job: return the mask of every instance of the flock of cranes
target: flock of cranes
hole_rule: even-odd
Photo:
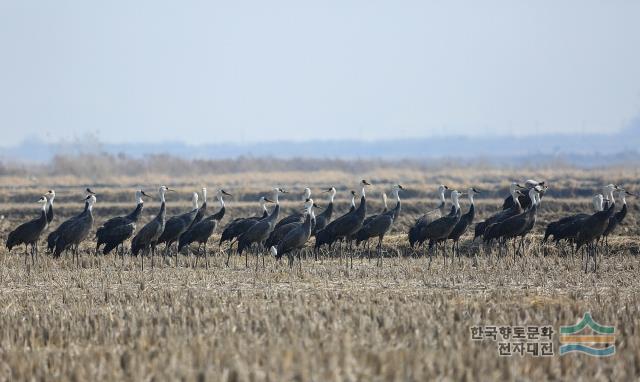
[[[249,267],[249,252],[256,257],[256,269],[259,265],[259,257],[271,254],[278,260],[286,255],[290,267],[298,259],[299,263],[310,239],[316,237],[312,250],[316,259],[323,254],[323,249],[338,246],[338,251],[325,253],[339,253],[341,260],[346,250],[350,257],[345,261],[353,267],[354,241],[356,247],[377,238],[376,252],[378,264],[382,262],[382,243],[401,213],[400,194],[405,188],[398,184],[391,187],[391,195],[397,202],[392,210],[387,207],[387,196],[383,193],[384,210],[367,216],[366,188],[371,184],[363,179],[359,184],[360,192],[351,191],[351,206],[349,211],[334,219],[334,200],[337,192],[334,186],[323,191],[329,195],[325,209],[316,215],[315,209],[319,208],[312,198],[310,188],[304,189],[302,210],[280,219],[279,195],[288,192],[277,186],[268,197],[259,198],[259,215],[231,220],[222,231],[218,244],[219,253],[223,244],[228,243],[227,266],[235,243],[237,255],[245,254],[245,265]],[[179,253],[192,250],[192,245],[197,245],[196,258],[203,257],[208,268],[207,244],[225,215],[226,208],[223,197],[232,195],[221,189],[215,194],[221,208],[207,216],[207,188],[202,188],[203,204],[198,204],[199,194],[194,192],[192,196],[192,208],[181,214],[167,218],[165,195],[175,190],[160,185],[157,194],[160,207],[156,216],[136,232],[137,224],[143,212],[144,198],[152,199],[157,198],[140,189],[135,192],[136,207],[130,214],[109,219],[98,228],[95,234],[95,252],[106,255],[115,250],[123,259],[127,251],[125,244],[130,238],[130,255],[140,257],[140,267],[144,270],[144,259],[149,256],[153,267],[157,244],[164,244],[163,260],[174,256],[177,266]],[[597,270],[597,257],[602,247],[608,248],[608,237],[625,217],[627,213],[626,196],[633,194],[617,185],[610,184],[603,187],[603,193],[593,196],[594,212],[574,214],[552,222],[546,227],[543,244],[552,238],[556,244],[567,242],[572,246],[572,254],[584,247],[586,256],[585,269],[587,273],[590,259],[593,259],[593,272]],[[439,205],[416,219],[408,233],[409,245],[417,255],[421,249],[428,252],[430,266],[432,257],[440,252],[446,263],[446,243],[451,241],[452,260],[461,256],[459,244],[461,238],[473,225],[476,213],[474,197],[482,192],[472,186],[462,193],[442,184],[438,188]],[[508,253],[510,242],[514,259],[525,253],[525,238],[534,228],[539,207],[548,187],[543,181],[527,180],[523,185],[513,182],[500,211],[475,224],[472,242],[481,238],[485,248],[497,245],[499,258]],[[64,221],[47,235],[47,248],[55,259],[70,250],[74,261],[79,261],[81,243],[88,239],[94,223],[93,208],[96,202],[96,194],[87,187],[83,212]],[[6,243],[8,249],[21,245],[25,245],[25,265],[30,255],[33,265],[38,258],[38,240],[53,222],[55,191],[51,189],[37,201],[43,205],[38,217],[19,226],[9,234]],[[469,207],[466,213],[461,212],[460,201],[465,195],[468,199]],[[447,213],[446,191],[450,191],[451,208]],[[616,197],[623,205],[616,213]],[[266,204],[276,204],[270,212]],[[361,202],[356,206],[358,195]]]

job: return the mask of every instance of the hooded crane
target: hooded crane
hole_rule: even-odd
[[[473,222],[475,216],[475,212],[474,195],[481,193],[474,186],[468,189],[467,196],[470,204],[468,212],[462,215],[459,221],[451,232],[448,237],[449,240],[453,240],[452,249],[452,261],[456,254],[460,259],[459,241],[461,236],[465,233],[468,228]]]
[[[282,219],[276,224],[275,229],[287,224],[292,223],[298,222],[302,224],[304,220],[304,213],[294,213]],[[305,188],[304,190],[304,194],[302,199],[305,203],[311,196],[311,192],[310,188]]]
[[[401,209],[401,201],[399,195],[399,191],[405,189],[400,184],[393,186],[392,194],[396,199],[396,205],[394,209],[389,211],[386,211],[371,218],[368,222],[364,223],[362,228],[356,233],[356,246],[361,242],[373,237],[377,237],[378,239],[377,249],[378,259],[378,265],[382,265],[382,242],[385,235],[389,232],[400,213]],[[385,199],[384,197],[386,206],[386,196]]]
[[[322,192],[326,192],[330,193],[329,202],[327,206],[323,212],[316,216],[316,221],[315,225],[312,230],[312,236],[315,236],[317,232],[325,228],[330,222],[333,214],[334,206],[334,198],[337,192],[335,188],[332,187]]]
[[[178,215],[173,216],[166,221],[162,234],[158,239],[157,244],[165,243],[165,256],[171,256],[170,252],[171,246],[179,240],[180,235],[186,231],[191,225],[199,210],[198,205],[198,195],[195,191],[192,195],[192,209],[188,212]],[[176,251],[176,267],[178,264],[178,254]]]
[[[426,240],[425,229],[427,225],[443,216],[445,212],[445,203],[446,205],[445,193],[449,188],[445,185],[440,185],[438,188],[438,194],[440,203],[436,209],[429,211],[416,220],[414,224],[410,229],[408,235],[409,243],[411,248],[422,245],[422,243]]]
[[[31,245],[31,256],[32,264],[36,264],[34,257],[37,257],[38,245],[38,239],[47,226],[47,211],[48,199],[43,195],[37,202],[42,204],[40,216],[37,218],[22,224],[9,233],[6,243],[6,246],[10,252],[14,246],[25,244],[25,265],[27,265],[27,259],[29,255],[28,246]]]
[[[349,211],[336,219],[330,222],[322,229],[315,230],[315,243],[314,248],[315,258],[318,258],[319,251],[321,246],[328,245],[330,249],[336,241],[333,241],[333,235],[331,234],[332,228],[336,223],[335,222],[345,217],[351,213],[356,209],[355,202],[355,198],[357,197],[357,193],[353,190],[350,191],[351,197],[351,201]]]
[[[265,248],[270,248],[273,246],[277,246],[280,241],[285,237],[288,232],[304,223],[304,218],[303,221],[295,221],[278,227],[276,224],[276,226],[267,239],[264,244]],[[304,209],[305,213],[303,215],[306,219],[306,206],[310,199],[306,199],[304,205]],[[311,228],[313,232],[315,224],[315,216],[311,223]],[[314,202],[311,206],[316,208],[318,207]]]
[[[345,238],[355,233],[362,227],[366,214],[366,200],[365,189],[370,183],[365,180],[360,181],[361,189],[361,199],[360,204],[357,208],[328,224],[326,228],[316,234],[316,242],[315,247],[318,248],[325,243],[331,246],[331,244],[340,239]],[[351,256],[351,262],[353,253],[350,250]]]
[[[65,230],[69,226],[71,225],[74,220],[86,212],[88,208],[88,199],[89,198],[85,197],[85,205],[83,211],[79,214],[68,219],[59,225],[57,229],[49,233],[47,237],[47,247],[50,252],[53,253],[55,246],[56,241],[61,231]],[[88,195],[96,195],[89,188],[85,188]],[[51,219],[53,219],[53,208],[51,208]]]
[[[519,197],[522,193],[518,190],[523,187],[514,181],[510,186],[510,190],[509,192],[514,202],[511,208],[504,210],[502,210],[483,221],[476,224],[474,231],[474,237],[473,241],[480,236],[484,236],[485,230],[491,225],[495,223],[500,222],[512,216],[518,215],[524,211],[520,204],[520,199]]]
[[[465,195],[456,190],[452,190],[450,198],[451,198],[452,206],[451,210],[449,214],[433,221],[427,225],[424,229],[425,240],[429,239],[429,264],[431,264],[432,256],[432,247],[438,243],[446,240],[459,221],[461,215],[459,201],[460,196]],[[442,258],[446,261],[444,254]]]
[[[517,187],[525,191],[518,196],[518,200],[521,207],[524,210],[528,209],[531,206],[532,202],[529,197],[528,190],[535,187],[540,186],[545,191],[545,181],[539,181],[530,179],[525,181],[524,186],[517,184]],[[511,194],[504,200],[503,204],[502,209],[505,210],[511,209],[514,205],[514,200]]]
[[[72,223],[60,232],[56,241],[53,256],[56,258],[60,257],[62,252],[69,248],[74,248],[73,254],[78,264],[79,264],[79,244],[87,238],[93,225],[94,218],[93,220],[92,210],[93,206],[96,202],[96,198],[93,193],[85,198],[87,205],[87,207],[85,211],[72,221]]]
[[[388,211],[388,198],[385,192],[382,192],[383,209],[380,213],[367,216],[363,221],[362,228],[348,238],[349,242],[356,240],[356,248],[361,244],[359,243],[365,242],[365,245],[368,245],[368,241],[370,237],[367,236],[365,232],[361,237],[365,238],[362,240],[357,240],[358,235],[366,225],[374,219]]]
[[[183,248],[195,242],[199,244],[199,253],[201,247],[204,246],[203,252],[205,257],[205,263],[208,268],[208,261],[206,247],[208,241],[219,223],[225,215],[226,210],[223,198],[224,195],[230,196],[232,195],[221,189],[217,192],[216,197],[220,204],[220,210],[214,214],[210,215],[191,227],[184,233],[180,237],[178,247],[178,253]],[[197,257],[196,259],[196,266],[197,264]]]
[[[259,251],[275,227],[279,215],[280,207],[278,195],[287,192],[280,188],[273,188],[273,199],[275,203],[274,209],[269,215],[252,226],[238,238],[238,254],[242,254],[243,250],[253,247],[256,255],[256,269],[258,266],[258,261]],[[248,252],[247,250],[246,259],[246,263],[248,266]]]
[[[573,245],[583,221],[588,218],[592,214],[580,213],[577,214],[571,215],[552,222],[547,225],[542,243],[543,245],[548,241],[549,237],[553,236],[553,239],[556,245],[562,240],[566,240]],[[604,199],[602,194],[593,195],[592,202],[594,212],[603,211],[603,203]]]
[[[203,202],[201,206],[198,210],[189,228],[193,227],[194,225],[198,223],[203,219],[206,214],[207,210],[207,189],[204,187],[202,188]]]
[[[268,199],[262,196],[259,200],[262,215],[245,218],[237,218],[228,223],[223,231],[219,242],[219,246],[221,246],[223,242],[229,241],[231,242],[247,230],[250,226],[254,224],[258,221],[267,217],[269,213],[266,207],[266,202],[272,202]]]
[[[609,223],[602,236],[603,238],[604,244],[608,251],[609,244],[608,241],[608,237],[626,217],[628,210],[626,199],[627,195],[631,196],[635,196],[635,195],[625,190],[619,190],[618,197],[622,201],[622,206],[621,210],[617,212],[609,219]]]
[[[585,263],[585,274],[588,270],[589,257],[593,255],[594,263],[594,273],[597,269],[597,241],[606,229],[609,223],[609,219],[614,215],[615,209],[614,190],[619,190],[618,186],[610,184],[605,186],[603,191],[610,203],[608,208],[595,213],[583,221],[576,239],[576,251],[580,249],[582,246],[587,245],[587,259]]]
[[[529,197],[532,201],[531,207],[524,212],[513,216],[491,225],[485,230],[484,237],[485,243],[490,243],[494,240],[497,239],[505,243],[510,239],[514,239],[513,245],[514,253],[514,259],[520,249],[520,245],[516,250],[516,238],[525,232],[529,226],[532,226],[535,222],[538,203],[538,195],[541,190],[536,187],[529,189]]]
[[[272,253],[278,261],[283,255],[288,254],[289,262],[289,266],[292,267],[294,260],[294,252],[297,252],[298,258],[301,266],[302,266],[300,252],[310,238],[312,230],[312,226],[315,216],[313,211],[314,203],[312,199],[308,199],[305,203],[305,221],[300,225],[296,226],[288,232],[279,243],[275,246],[270,247]]]
[[[109,219],[100,227],[96,230],[96,256],[98,253],[100,246],[104,244],[103,253],[105,255],[120,245],[124,250],[123,242],[132,237],[135,228],[143,209],[143,196],[150,197],[142,190],[135,191],[135,199],[137,204],[135,209],[126,216],[120,216]],[[123,250],[121,255],[124,256]]]
[[[150,251],[152,259],[152,266],[155,253],[155,250],[157,243],[165,228],[166,210],[165,193],[173,190],[165,186],[161,186],[158,192],[160,203],[160,209],[156,217],[140,229],[131,242],[131,252],[133,256],[137,256],[141,250],[141,269],[144,270],[144,258]]]

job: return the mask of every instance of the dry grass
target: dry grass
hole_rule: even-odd
[[[165,265],[141,272],[136,259],[95,258],[85,253],[80,267],[73,266],[70,257],[55,261],[44,255],[34,268],[25,268],[19,252],[0,251],[0,380],[220,380],[224,381],[337,380],[447,380],[510,379],[530,380],[567,379],[631,380],[640,378],[640,287],[637,281],[640,265],[636,201],[630,200],[630,213],[618,236],[611,240],[612,254],[602,259],[598,273],[583,273],[579,259],[559,256],[554,248],[545,258],[535,236],[524,259],[478,257],[477,268],[470,257],[443,266],[442,258],[435,258],[429,269],[427,258],[396,257],[407,246],[403,232],[419,212],[434,204],[433,195],[437,183],[472,184],[490,191],[477,202],[482,217],[498,208],[499,196],[513,174],[491,169],[481,172],[472,169],[433,174],[380,172],[355,176],[342,172],[322,172],[321,178],[307,173],[253,174],[251,187],[241,181],[245,176],[221,175],[193,182],[186,179],[163,179],[163,183],[180,184],[179,204],[170,199],[170,213],[186,209],[188,192],[204,184],[223,184],[237,195],[228,204],[228,218],[257,213],[254,198],[274,184],[319,185],[353,183],[361,176],[389,184],[397,179],[408,186],[402,221],[385,243],[386,258],[381,268],[366,259],[356,259],[352,270],[336,259],[318,262],[308,259],[292,270],[268,257],[265,268],[244,268],[244,259],[235,259],[231,267],[225,267],[223,256],[214,255],[210,269],[183,257],[179,267]],[[495,343],[471,342],[469,328],[475,325],[566,325],[575,323],[588,310],[598,322],[616,326],[617,355],[603,360],[575,354],[543,358],[498,357]],[[129,187],[137,183],[149,187],[158,180],[151,176],[121,183],[105,181],[96,186],[84,179],[67,179],[64,187],[52,178],[0,189],[0,208],[6,217],[0,224],[2,239],[15,224],[34,214],[34,207],[24,190],[34,195],[54,186],[59,194],[56,223],[79,210],[83,185],[91,185],[99,194],[95,213],[98,222],[131,208]],[[540,225],[569,211],[589,210],[588,196],[595,185],[614,181],[637,186],[640,175],[627,179],[628,173],[603,172],[547,173],[530,175],[548,179],[552,189],[540,212]],[[150,204],[144,214],[148,220],[156,208]],[[298,208],[299,201],[288,201],[286,208]],[[340,209],[346,208],[346,197],[341,192]],[[375,200],[370,211],[377,211],[381,204]],[[378,187],[370,192],[375,199]]]

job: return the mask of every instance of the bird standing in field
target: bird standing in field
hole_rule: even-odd
[[[224,195],[229,196],[232,195],[221,189],[217,192],[216,196],[220,204],[220,210],[214,214],[206,217],[183,233],[180,237],[178,245],[178,252],[180,252],[182,248],[186,247],[195,242],[199,244],[198,253],[203,246],[204,248],[202,252],[205,258],[205,263],[208,268],[207,242],[224,216],[226,210],[223,198]],[[197,259],[200,255],[200,253],[196,259],[196,267],[197,265]]]
[[[303,223],[290,230],[276,246],[272,246],[271,249],[272,254],[279,260],[284,254],[288,254],[289,260],[289,266],[292,267],[294,260],[294,252],[296,252],[301,267],[302,266],[300,252],[310,238],[312,230],[312,225],[315,218],[313,210],[314,206],[314,203],[312,199],[308,199],[305,203],[305,219]]]
[[[476,224],[474,231],[474,242],[477,237],[482,236],[484,239],[485,230],[491,225],[495,223],[500,222],[512,216],[517,215],[523,212],[523,209],[520,203],[520,199],[522,186],[515,182],[511,183],[509,192],[514,203],[509,209],[502,210],[483,221]]]
[[[377,250],[378,258],[378,265],[382,265],[382,244],[384,237],[391,229],[393,224],[396,220],[401,210],[401,202],[399,194],[399,191],[405,189],[399,184],[393,187],[392,192],[393,197],[396,199],[396,205],[393,210],[389,210],[374,216],[368,222],[364,223],[362,228],[356,233],[356,246],[360,242],[374,237],[378,238]]]
[[[552,235],[553,239],[557,246],[561,240],[566,240],[573,246],[581,225],[585,219],[587,219],[592,214],[582,213],[571,215],[552,222],[547,225],[543,239],[541,244],[545,244]],[[595,212],[602,211],[604,199],[602,194],[593,195],[592,203]]]
[[[465,194],[453,189],[450,198],[451,198],[452,206],[451,210],[449,214],[433,221],[424,228],[424,238],[429,240],[429,266],[431,265],[432,255],[432,249],[434,245],[437,247],[438,243],[446,241],[446,240],[460,219],[461,214],[460,212],[459,197]],[[443,260],[446,261],[446,257],[443,252]]]
[[[413,226],[410,229],[408,235],[409,243],[411,248],[419,247],[427,239],[425,229],[430,223],[444,216],[446,203],[445,192],[450,189],[445,185],[440,185],[438,188],[439,204],[436,208],[427,212],[417,219]]]
[[[55,243],[55,249],[53,255],[56,258],[60,257],[61,253],[69,248],[73,248],[73,254],[78,266],[80,261],[79,244],[87,238],[93,225],[94,218],[93,220],[92,208],[96,202],[96,198],[94,194],[90,194],[85,198],[87,206],[84,212],[76,218],[72,220],[71,224],[63,229],[61,229]]]
[[[337,192],[335,188],[332,187],[322,192],[326,192],[330,193],[329,202],[325,210],[316,216],[316,223],[312,230],[312,237],[319,231],[325,228],[330,222],[333,214],[334,206],[334,198]]]
[[[276,229],[284,225],[291,223],[300,222],[298,223],[303,223],[304,219],[304,214],[302,213],[297,213],[299,212],[295,213],[285,217],[279,221],[276,225],[274,229]],[[311,191],[308,187],[304,189],[303,198],[302,197],[303,202],[311,198]]]
[[[456,254],[460,258],[459,240],[473,222],[475,216],[475,212],[474,195],[481,193],[474,187],[468,188],[467,194],[470,204],[468,212],[462,215],[459,221],[449,235],[448,239],[453,241],[452,248],[452,262]]]
[[[637,196],[627,191],[622,189],[618,193],[618,197],[622,203],[622,207],[620,211],[616,212],[609,220],[609,222],[602,236],[602,240],[608,254],[609,248],[608,237],[618,226],[625,218],[627,214],[628,210],[626,199],[626,196]]]
[[[59,225],[54,231],[50,232],[47,238],[47,245],[49,252],[53,253],[55,249],[55,244],[60,233],[70,226],[74,220],[86,212],[88,208],[88,195],[95,195],[95,193],[88,188],[86,188],[87,196],[85,200],[84,210],[79,214],[68,219]],[[53,219],[53,208],[51,208],[51,219]]]
[[[166,210],[165,193],[174,191],[165,186],[161,186],[158,192],[160,203],[160,208],[158,213],[154,219],[141,228],[131,241],[131,252],[132,256],[137,256],[140,252],[141,260],[141,269],[144,270],[144,258],[150,251],[153,265],[156,246],[159,238],[162,234],[165,226]]]
[[[32,264],[35,264],[35,257],[37,257],[38,245],[38,240],[43,231],[45,230],[48,224],[47,218],[48,202],[46,197],[42,196],[37,202],[42,204],[40,216],[37,218],[22,224],[9,233],[6,243],[6,246],[10,252],[13,247],[23,244],[25,245],[25,265],[27,265],[27,259],[29,255],[28,246],[31,246],[31,256]]]
[[[247,252],[253,248],[256,256],[256,270],[258,266],[259,255],[264,246],[263,245],[275,227],[279,214],[280,209],[279,198],[279,193],[288,193],[281,188],[273,188],[273,198],[275,205],[274,209],[269,215],[252,226],[238,238],[238,254],[242,254],[245,249]],[[246,255],[246,262],[248,267],[248,252]],[[264,255],[263,257],[263,266],[264,264]]]
[[[119,216],[109,219],[100,227],[96,230],[96,255],[103,244],[103,255],[106,255],[119,246],[121,247],[121,256],[124,256],[124,242],[133,236],[137,222],[143,210],[144,203],[143,196],[150,197],[142,190],[136,190],[135,194],[136,208],[126,216]]]
[[[198,195],[195,191],[192,195],[192,209],[185,213],[179,215],[173,216],[166,221],[163,232],[157,241],[158,244],[165,243],[165,251],[164,256],[170,258],[171,254],[171,246],[178,241],[180,236],[190,227],[199,210],[198,205]],[[176,250],[176,261],[175,265],[178,266],[178,253]]]

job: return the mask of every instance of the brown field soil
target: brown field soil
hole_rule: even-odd
[[[56,261],[42,252],[35,266],[24,266],[23,249],[0,249],[0,380],[175,380],[274,381],[363,380],[368,381],[445,379],[450,380],[637,380],[640,376],[640,256],[637,199],[629,198],[629,215],[610,241],[610,253],[601,258],[597,273],[584,273],[580,256],[567,256],[555,247],[539,247],[540,236],[547,222],[570,213],[591,211],[590,196],[607,183],[620,183],[634,192],[640,191],[640,174],[612,170],[576,171],[545,170],[528,176],[547,180],[551,189],[543,200],[534,234],[530,238],[525,256],[497,258],[495,252],[487,253],[463,238],[461,259],[417,257],[407,256],[406,230],[420,213],[435,206],[435,189],[440,182],[460,189],[472,185],[486,191],[477,197],[478,221],[497,210],[513,173],[502,170],[461,169],[447,172],[385,171],[357,175],[336,171],[207,176],[197,181],[165,177],[101,179],[0,177],[0,237],[4,241],[13,227],[38,213],[35,199],[49,188],[57,189],[55,227],[82,208],[83,187],[90,186],[99,194],[95,210],[96,226],[109,217],[131,211],[133,189],[139,185],[149,190],[164,182],[180,191],[168,199],[169,215],[187,210],[189,194],[207,184],[211,196],[220,185],[235,196],[227,200],[227,215],[221,225],[235,217],[257,214],[256,199],[275,185],[286,186],[297,193],[284,197],[283,216],[301,207],[300,193],[305,184],[311,185],[316,202],[324,208],[326,196],[318,191],[333,184],[339,189],[337,211],[347,209],[347,192],[362,176],[375,183],[368,193],[369,212],[381,210],[380,191],[399,181],[405,186],[402,217],[385,243],[382,267],[357,251],[352,268],[336,257],[315,261],[309,257],[292,268],[267,256],[264,267],[250,256],[248,269],[243,258],[233,257],[229,268],[215,245],[210,245],[210,267],[190,256],[179,257],[179,264],[161,262],[140,272],[139,259],[92,256],[92,241],[83,245],[80,265],[74,265],[69,256]],[[471,326],[553,326],[555,357],[499,356],[497,341],[471,341]],[[574,325],[588,311],[598,323],[616,327],[616,354],[610,357],[596,358],[580,354],[558,355],[560,325]],[[158,208],[155,201],[146,202],[143,221],[148,221]],[[210,212],[219,208],[209,197]]]

